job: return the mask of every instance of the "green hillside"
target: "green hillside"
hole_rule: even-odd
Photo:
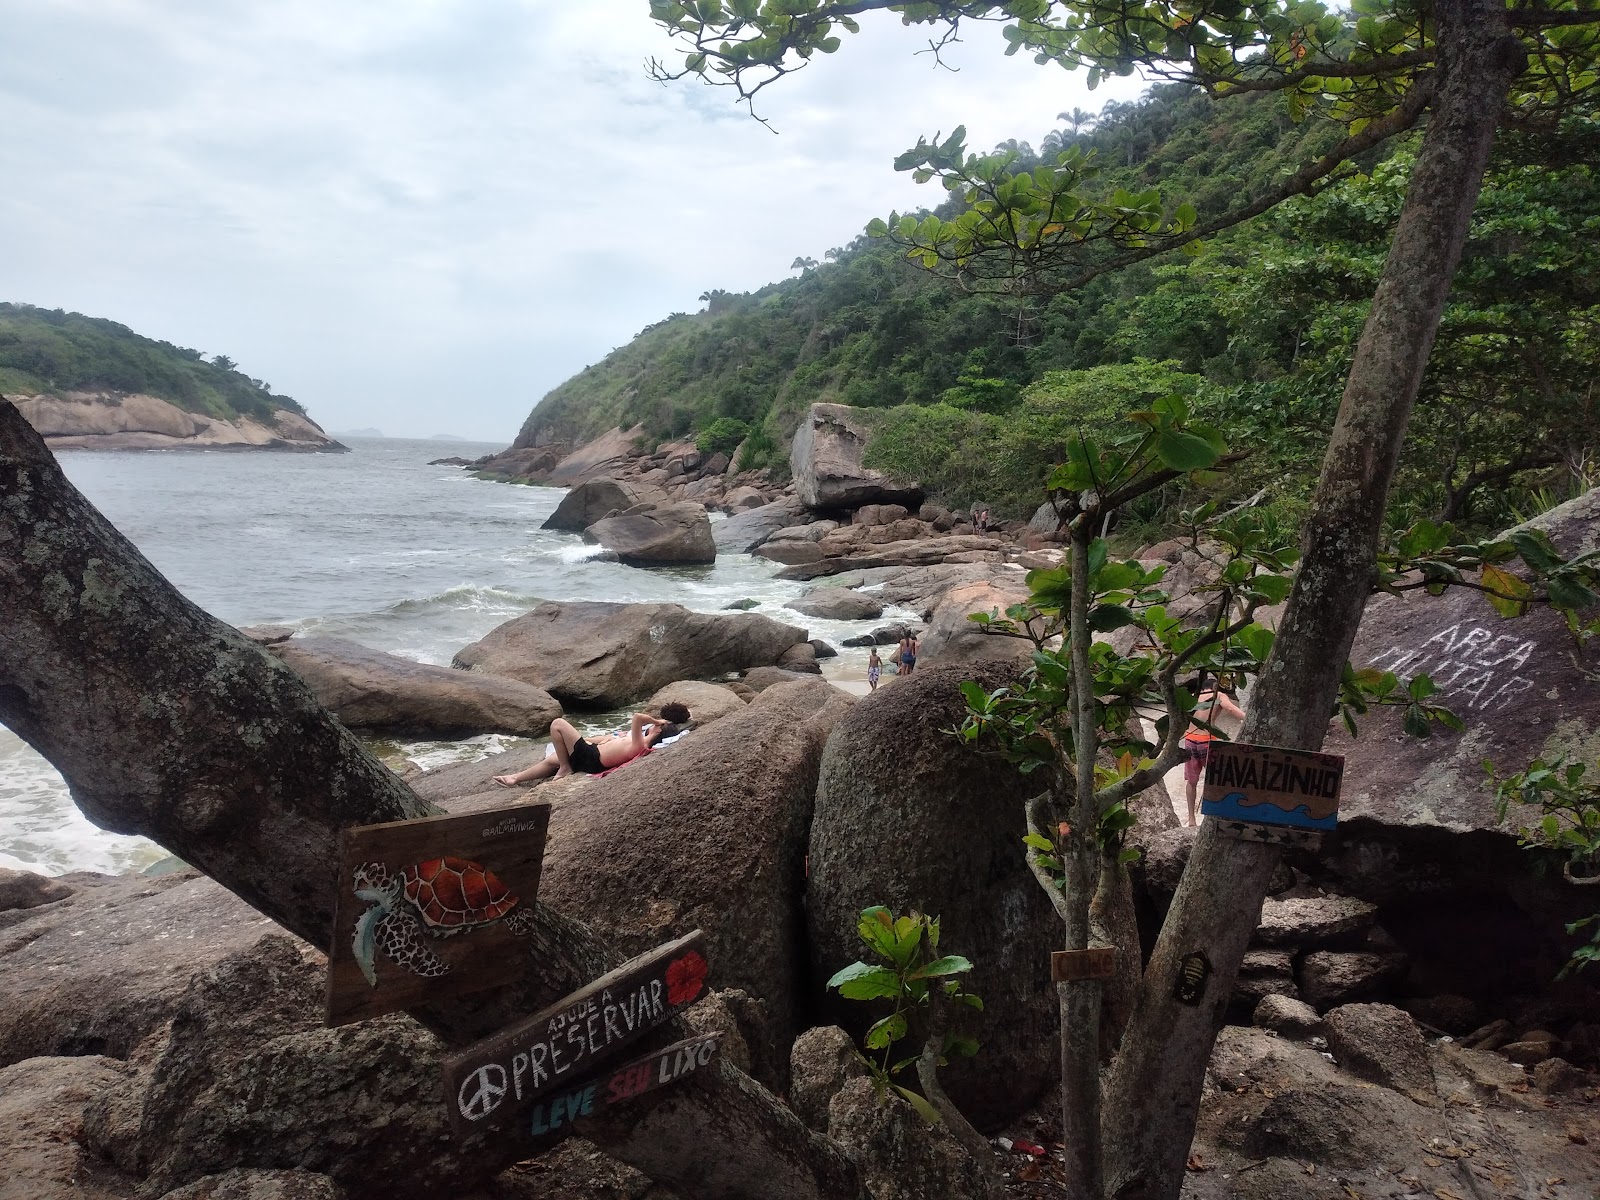
[[[750,428],[745,464],[783,466],[780,450],[808,404],[824,399],[883,411],[868,460],[918,476],[954,505],[981,498],[1014,516],[1040,501],[1042,477],[1074,430],[1097,427],[1165,392],[1181,391],[1250,458],[1205,492],[1224,499],[1255,495],[1292,522],[1309,491],[1409,175],[1416,135],[1384,145],[1315,196],[1296,197],[1264,216],[1208,241],[1200,256],[1172,255],[1094,278],[1083,287],[1024,296],[972,294],[907,263],[891,243],[862,236],[787,280],[743,296],[708,291],[702,313],[674,314],[547,394],[523,425],[519,446],[545,436],[574,441],[635,422],[660,439],[711,429],[728,445]],[[1430,515],[1493,526],[1589,483],[1600,426],[1591,382],[1600,353],[1600,185],[1592,168],[1600,126],[1591,113],[1571,118],[1557,131],[1501,138],[1422,392],[1391,512],[1397,522]],[[1049,133],[1041,154],[1079,143],[1095,153],[1102,190],[1160,188],[1167,211],[1188,200],[1204,221],[1248,203],[1337,136],[1328,124],[1291,122],[1277,98],[1241,98],[1222,105],[1179,87],[1156,87],[1141,103],[1109,105],[1090,127]],[[1137,514],[1156,528],[1200,497],[1193,482],[1171,485]],[[1011,143],[1026,166],[1033,149]]]
[[[146,338],[113,321],[22,304],[0,303],[0,393],[40,393],[98,389],[153,395],[187,411],[229,421],[243,414],[269,421],[273,412],[284,408],[303,415],[304,409],[290,397],[273,394],[268,384],[245,375],[224,355],[207,362],[200,351]]]

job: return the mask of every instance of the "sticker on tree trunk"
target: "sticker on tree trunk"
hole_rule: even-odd
[[[452,1123],[458,1131],[469,1133],[500,1124],[553,1091],[570,1092],[579,1080],[703,995],[708,966],[703,954],[704,934],[700,930],[639,956],[538,1013],[444,1060],[445,1091]]]
[[[1183,957],[1180,961],[1178,977],[1174,987],[1173,996],[1177,1002],[1190,1006],[1199,1006],[1212,971],[1212,966],[1207,956],[1202,951],[1195,951]]]
[[[1210,745],[1205,771],[1201,810],[1206,817],[1224,821],[1243,822],[1324,833],[1335,829],[1344,764],[1343,756],[1214,740]]]
[[[461,816],[445,816],[356,827],[345,830],[339,869],[339,887],[329,963],[326,1015],[328,1025],[339,1025],[504,984],[524,972],[551,806],[541,802]]]
[[[534,1137],[560,1137],[572,1132],[572,1123],[576,1118],[594,1115],[616,1105],[677,1082],[709,1064],[717,1052],[722,1033],[714,1032],[674,1043],[650,1054],[635,1059],[540,1101],[532,1109],[530,1127]]]

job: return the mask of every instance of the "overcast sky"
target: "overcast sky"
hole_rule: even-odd
[[[507,442],[543,393],[672,310],[695,311],[706,288],[746,291],[787,276],[792,259],[847,243],[872,216],[939,200],[890,165],[915,139],[965,123],[979,148],[1013,136],[1038,143],[1058,112],[1136,95],[1132,80],[1088,92],[1082,75],[1003,56],[998,27],[975,27],[946,56],[955,74],[916,54],[929,36],[882,14],[835,55],[766,91],[759,106],[777,135],[746,117],[727,91],[684,82],[664,88],[645,77],[644,59],[677,54],[640,0],[12,0],[6,6],[0,91],[0,298],[110,317],[143,334],[235,358],[244,371],[295,397],[330,431],[373,425],[392,436],[458,435]]]

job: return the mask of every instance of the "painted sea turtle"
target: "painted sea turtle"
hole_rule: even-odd
[[[519,906],[519,900],[491,870],[467,859],[448,856],[413,864],[394,875],[383,863],[365,863],[353,872],[355,896],[370,904],[357,921],[352,944],[356,962],[371,986],[376,986],[375,950],[421,977],[433,978],[446,974],[451,967],[428,946],[429,937],[447,937],[502,921],[517,935],[532,932],[532,914]]]

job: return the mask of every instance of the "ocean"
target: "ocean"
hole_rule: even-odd
[[[712,567],[644,569],[597,561],[580,536],[540,529],[565,492],[483,481],[456,467],[427,465],[446,455],[472,458],[504,447],[451,441],[349,438],[350,454],[64,452],[60,459],[70,480],[188,597],[231,625],[283,624],[305,633],[338,636],[423,662],[448,664],[456,650],[547,599],[673,602],[711,613],[745,597],[761,601],[757,611],[801,626],[832,644],[871,625],[815,620],[781,608],[808,586],[774,578],[779,565],[750,555],[721,555]],[[62,776],[15,735],[0,725],[0,866],[47,872],[142,870],[162,860],[166,851],[143,839],[110,834],[93,826],[75,809]],[[460,742],[368,742],[385,762],[433,767],[474,758],[517,743],[517,738],[489,735]],[[863,671],[866,651],[841,648],[841,658],[825,664],[830,673]],[[605,728],[605,714],[581,714],[580,727]]]

